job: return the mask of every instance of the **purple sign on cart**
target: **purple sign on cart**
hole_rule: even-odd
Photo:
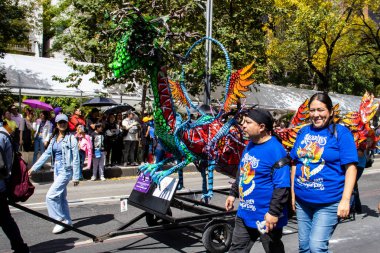
[[[150,187],[151,181],[152,181],[150,176],[149,174],[145,175],[142,173],[141,173],[137,180],[137,181],[134,187],[134,190],[144,193],[147,193]]]

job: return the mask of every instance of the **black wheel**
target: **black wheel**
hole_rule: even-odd
[[[204,246],[209,252],[214,253],[218,253],[227,252],[230,246],[232,239],[232,227],[230,224],[226,223],[222,222],[224,223],[217,223],[207,227],[202,236],[202,241]]]
[[[163,224],[167,224],[170,223],[166,220],[164,220],[157,216],[149,213],[147,213],[146,218],[146,222],[148,225],[149,226],[155,226]],[[170,208],[169,208],[167,212],[167,215],[172,216],[172,212]]]

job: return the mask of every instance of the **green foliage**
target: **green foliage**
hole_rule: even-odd
[[[80,104],[85,101],[83,101],[82,102],[80,98],[70,98],[52,97],[39,97],[41,98],[37,98],[41,101],[43,101],[53,106],[53,108],[58,107],[59,107],[63,108],[63,112],[66,114],[72,114],[76,108],[80,107]]]
[[[23,42],[27,41],[28,37],[29,27],[30,27],[27,21],[28,6],[19,4],[18,1],[6,0],[2,0],[0,3],[0,53],[3,54],[8,43],[13,42],[11,41]]]
[[[6,88],[3,84],[0,84],[0,111],[4,112],[8,107],[16,101],[17,101],[17,96],[11,94],[10,90]]]
[[[26,5],[19,5],[18,1],[6,0],[2,0],[0,3],[0,58],[3,58],[8,44],[14,42],[22,43],[28,40],[29,27],[30,28],[29,24],[27,21],[27,14],[30,8]],[[0,67],[0,83],[6,83],[6,78],[4,70]]]
[[[368,60],[362,60],[356,61],[354,65],[343,66],[353,60],[348,59],[360,46],[360,42],[357,41],[360,36],[353,26],[357,19],[357,15],[364,7],[364,1],[346,0],[348,1],[304,0],[295,1],[288,0],[286,1],[276,1],[277,14],[272,15],[273,29],[268,30],[268,38],[269,42],[268,51],[270,66],[275,73],[280,73],[279,82],[284,81],[281,77],[281,73],[285,74],[289,73],[304,73],[306,78],[302,82],[314,85],[321,90],[334,90],[334,88],[349,92],[361,91],[363,87],[371,87],[371,81],[367,76],[355,77],[355,72],[347,71],[353,68],[362,72],[367,68]],[[307,71],[299,66],[307,66]],[[346,76],[342,77],[341,70]],[[297,79],[291,80],[297,83]],[[365,62],[365,66],[360,64]],[[343,79],[345,83],[340,83]],[[279,80],[273,80],[275,83]]]
[[[233,68],[239,69],[256,58],[256,68],[255,79],[259,82],[273,83],[283,85],[292,84],[297,86],[306,85],[320,89],[361,95],[364,89],[376,90],[380,80],[378,68],[380,53],[378,31],[380,22],[374,22],[373,17],[379,17],[379,2],[374,0],[333,0],[260,0],[256,1],[242,0],[214,0],[213,19],[213,37],[218,40],[227,48]],[[130,70],[136,67],[128,68],[129,76],[122,78],[115,78],[110,67],[118,43],[127,29],[128,23],[126,19],[113,19],[113,13],[125,6],[122,0],[61,0],[57,6],[46,12],[51,19],[55,36],[53,50],[62,51],[68,56],[67,63],[76,71],[68,76],[55,78],[69,83],[73,86],[78,86],[81,81],[81,75],[91,72],[95,74],[92,82],[102,82],[108,87],[117,83],[125,84],[124,91],[133,91],[134,87],[126,84],[128,80],[134,79],[141,83],[146,83],[148,78],[145,72]],[[178,80],[181,63],[176,55],[183,55],[194,42],[204,36],[206,23],[205,14],[205,1],[165,0],[135,0],[129,2],[141,10],[143,17],[149,22],[160,21],[157,27],[162,36],[153,40],[153,46],[162,48],[165,55],[165,61],[169,66],[171,79]],[[186,85],[191,95],[201,94],[205,75],[205,48],[200,46],[191,52],[191,58],[186,64]],[[214,87],[225,85],[226,68],[224,56],[219,48],[213,44],[212,55],[212,83]],[[374,15],[364,15],[364,6],[368,7],[369,13]],[[124,22],[124,26],[117,26]],[[81,64],[77,61],[89,63]]]

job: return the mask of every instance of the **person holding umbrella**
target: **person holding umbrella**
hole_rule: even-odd
[[[67,186],[71,178],[76,187],[79,183],[80,163],[78,147],[78,142],[74,135],[69,134],[68,125],[68,117],[64,114],[59,114],[56,118],[56,123],[57,125],[55,129],[49,145],[46,150],[28,172],[30,175],[39,170],[44,163],[52,156],[54,167],[54,181],[47,193],[46,198],[47,209],[50,217],[69,225],[73,223],[70,215],[68,203],[66,198],[67,194]],[[63,231],[65,227],[57,225],[53,228],[52,233],[56,234]]]
[[[100,122],[99,112],[100,110],[96,108],[93,108],[90,113],[89,116],[86,121],[86,127],[89,135],[91,136],[95,130],[95,125]]]

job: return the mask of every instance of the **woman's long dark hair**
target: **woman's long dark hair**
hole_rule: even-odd
[[[56,124],[51,137],[50,136],[49,144],[50,142],[53,138],[57,136],[58,138],[59,130],[57,126],[57,122]],[[69,134],[70,134],[69,128],[67,127],[64,133],[64,137]]]
[[[318,92],[320,93],[316,93],[310,98],[308,106],[310,108],[311,103],[315,100],[316,100],[325,104],[327,108],[330,113],[332,112],[333,114],[329,117],[328,124],[327,126],[331,134],[335,135],[334,134],[336,130],[336,125],[334,121],[334,117],[333,104],[331,99],[328,94],[323,92]],[[332,130],[331,128],[330,126],[332,126]]]
[[[45,120],[47,121],[51,119],[50,118],[51,115],[49,111],[44,111],[40,112],[45,116]]]

